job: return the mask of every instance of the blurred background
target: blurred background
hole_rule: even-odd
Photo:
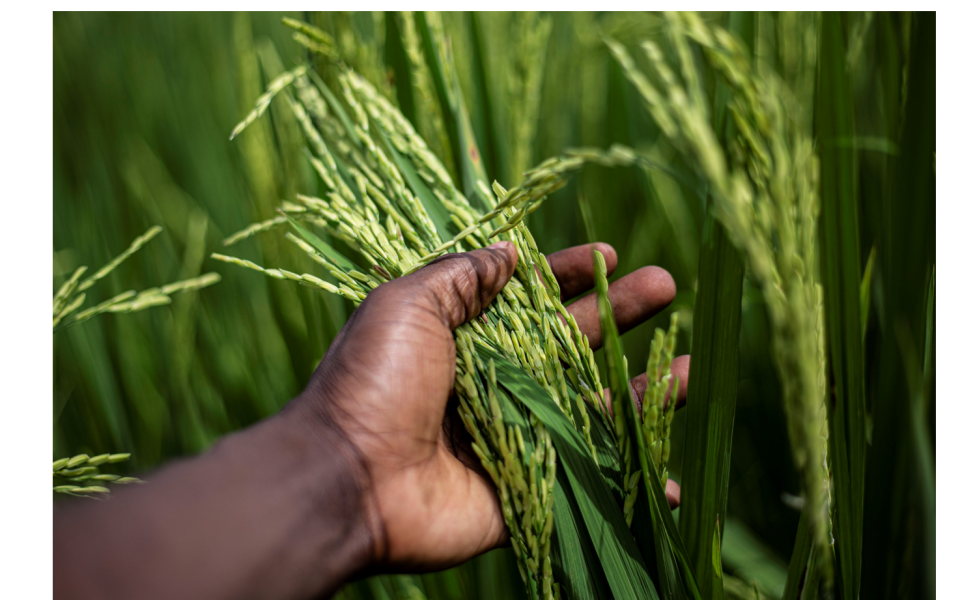
[[[226,237],[253,222],[270,218],[282,200],[317,189],[293,115],[281,101],[233,142],[227,138],[273,77],[308,58],[276,13],[236,14],[54,14],[54,291],[82,264],[98,269],[154,224],[164,231],[93,290],[90,305],[128,289],[141,289],[215,270],[224,277],[216,286],[176,296],[172,304],[127,315],[104,315],[54,335],[54,459],[79,453],[132,452],[121,472],[142,473],[174,457],[200,452],[220,437],[274,413],[301,390],[352,309],[344,299],[210,260]],[[704,192],[661,135],[600,38],[609,35],[632,48],[661,32],[658,15],[617,13],[442,14],[487,174],[509,188],[526,168],[569,147],[626,144],[656,158],[673,172],[589,168],[553,197],[528,221],[544,253],[587,242],[577,206],[579,193],[590,200],[598,236],[618,249],[619,261],[614,278],[646,265],[660,265],[674,276],[678,293],[669,310],[623,336],[632,376],[641,372],[654,326],[666,327],[670,312],[679,311],[682,332],[677,354],[689,352]],[[791,461],[777,377],[771,363],[766,308],[748,276],[744,287],[740,381],[723,560],[732,581],[756,582],[764,595],[779,596],[797,529],[799,481]],[[849,16],[849,30],[859,33],[848,58],[856,68],[857,127],[882,147],[862,156],[866,196],[881,187],[898,118],[876,101],[877,91],[901,87],[900,71],[882,71],[881,51],[895,52],[909,44],[909,18],[866,13]],[[419,127],[415,82],[398,75],[407,59],[403,51],[403,19],[392,13],[289,13],[332,32],[346,62],[379,85]],[[382,577],[352,585],[345,597],[522,598],[513,557],[506,550],[493,552],[451,571],[419,577]],[[804,37],[816,16],[766,13],[760,16],[757,49],[792,83],[803,86],[803,63],[816,53],[815,41]],[[229,252],[262,264],[308,273],[315,267],[276,231],[249,240]],[[866,260],[877,224],[865,217],[862,236]],[[683,412],[673,427],[674,448],[683,448]],[[683,484],[679,452],[673,452],[670,473]],[[450,148],[423,133],[441,160]],[[704,15],[712,23],[726,18],[720,13]]]

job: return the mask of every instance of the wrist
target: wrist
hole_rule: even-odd
[[[374,566],[374,537],[367,517],[368,495],[362,460],[337,434],[336,429],[314,427],[286,412],[222,439],[205,454],[171,464],[147,477],[149,484],[120,490],[106,503],[69,503],[55,514],[56,586],[76,597],[201,598],[273,598],[290,600],[331,596],[339,586]]]
[[[357,537],[365,540],[364,551],[350,577],[375,571],[386,551],[386,538],[374,491],[374,480],[365,456],[338,419],[336,404],[320,396],[312,383],[301,395],[289,403],[275,418],[303,453],[310,456],[323,473],[317,476],[317,496],[332,497],[327,501],[330,512],[317,509],[322,518],[337,521],[332,515],[337,515],[357,533]]]
[[[263,434],[272,440],[269,445],[277,444],[284,448],[280,453],[289,457],[288,470],[297,479],[298,497],[297,505],[302,512],[302,519],[297,534],[298,544],[303,544],[297,554],[303,561],[304,591],[313,596],[327,597],[333,594],[338,587],[372,568],[376,562],[376,522],[369,479],[362,456],[335,424],[309,417],[299,410],[285,410],[263,424]]]

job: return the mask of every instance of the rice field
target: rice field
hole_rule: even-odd
[[[302,388],[350,313],[369,291],[442,255],[510,238],[521,253],[519,270],[486,316],[457,330],[459,413],[501,497],[512,544],[440,573],[379,576],[349,584],[339,598],[922,598],[935,596],[935,15],[927,13],[456,13],[56,14],[54,18],[54,477],[64,494],[98,495],[171,458],[202,451],[221,436],[275,413]],[[566,311],[544,254],[596,240],[617,248],[617,272],[595,261],[605,349],[593,352]],[[649,264],[671,272],[678,294],[669,309],[620,337],[606,295],[606,282]],[[686,409],[647,403],[642,414],[634,412],[626,380],[645,371],[655,393],[671,398],[670,359],[692,354]],[[667,474],[683,487],[681,507],[671,512],[663,496]],[[611,388],[612,414],[601,404],[605,387]]]

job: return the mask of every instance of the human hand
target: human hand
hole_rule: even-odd
[[[512,276],[517,260],[516,248],[507,241],[483,249],[445,256],[414,273],[377,287],[354,313],[327,352],[307,389],[286,411],[343,441],[357,458],[356,483],[364,490],[365,518],[372,539],[369,563],[380,570],[433,570],[455,565],[508,541],[496,491],[471,451],[458,419],[453,391],[457,353],[452,331],[485,308]],[[625,332],[667,307],[675,296],[675,285],[669,274],[657,267],[644,267],[610,284],[609,294],[619,331]],[[591,244],[560,251],[547,257],[565,300],[593,288],[594,282]],[[567,307],[594,350],[603,344],[595,294],[590,294]],[[676,358],[671,368],[679,380],[678,408],[685,402],[689,356]],[[597,244],[611,273],[617,263],[616,252],[607,244]],[[647,386],[645,374],[631,380],[639,405]],[[672,507],[679,503],[679,487],[671,480],[665,491]]]

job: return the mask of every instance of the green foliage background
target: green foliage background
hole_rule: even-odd
[[[294,118],[284,103],[273,103],[267,115],[230,143],[226,138],[273,76],[307,57],[276,14],[54,14],[54,290],[81,264],[101,266],[154,224],[165,231],[98,286],[92,304],[119,293],[217,270],[224,280],[210,288],[178,296],[171,305],[128,315],[103,315],[54,337],[54,457],[132,451],[130,472],[142,472],[174,457],[201,451],[221,436],[270,415],[301,390],[351,310],[344,299],[210,261],[225,237],[251,223],[272,217],[281,200],[317,189]],[[444,13],[460,80],[490,179],[514,186],[522,170],[571,146],[629,145],[656,158],[675,172],[589,168],[528,220],[543,252],[587,242],[577,207],[579,193],[589,200],[598,237],[616,247],[620,260],[612,279],[649,264],[661,265],[675,276],[681,327],[678,354],[689,352],[705,189],[660,133],[600,37],[605,34],[634,49],[643,38],[659,36],[659,16],[646,14],[551,13],[539,94],[531,110],[511,78],[523,70],[524,40],[547,21],[542,15],[478,14],[492,106],[483,110],[471,45],[471,14]],[[800,482],[791,460],[779,382],[771,362],[767,313],[749,274],[745,282],[740,343],[740,374],[723,553],[724,570],[779,597],[798,526]],[[865,358],[868,367],[884,360],[877,311],[884,308],[883,278],[898,273],[890,219],[880,206],[896,206],[891,177],[899,167],[897,145],[908,109],[902,97],[917,18],[898,14],[844,15],[859,146],[860,254],[864,263],[876,243],[888,254],[887,271],[874,276]],[[430,597],[457,598],[524,597],[512,556],[504,549],[447,572],[415,578],[380,578],[356,584],[344,594],[371,597],[416,597],[414,583]],[[335,32],[350,64],[394,94],[409,118],[414,91],[390,69],[400,57],[393,14],[290,15]],[[865,560],[863,581],[883,575],[882,596],[922,588],[916,547],[897,549],[883,545]],[[764,13],[758,18],[759,53],[789,77],[789,56],[803,52],[802,39],[786,29],[804,24],[803,17]],[[278,233],[267,233],[230,252],[261,264],[310,273],[311,263]],[[622,338],[630,366],[645,365],[652,328],[667,326],[669,310]],[[932,448],[936,400],[931,388],[920,431]],[[683,448],[684,416],[681,410],[673,428],[674,448]],[[669,473],[683,484],[680,450],[672,455]],[[922,227],[905,233],[904,244],[934,236]],[[867,402],[878,396],[879,377],[867,375]],[[368,50],[377,36],[387,36],[384,57]],[[518,143],[518,123],[530,128],[531,144]],[[725,14],[707,14],[708,22],[725,22]],[[874,477],[867,492],[885,489]],[[917,126],[933,129],[932,115]]]

